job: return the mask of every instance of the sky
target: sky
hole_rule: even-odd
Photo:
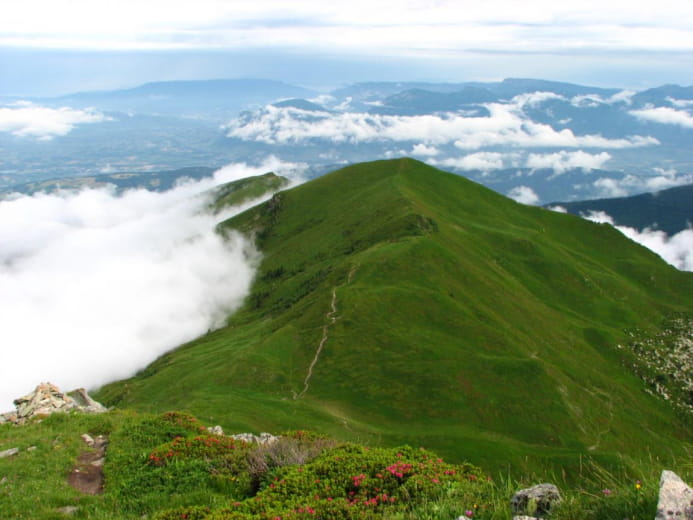
[[[325,90],[354,81],[391,79],[441,81],[496,80],[506,77],[531,77],[627,88],[643,88],[665,83],[693,84],[693,3],[687,0],[664,0],[646,3],[629,0],[526,0],[487,0],[483,2],[464,0],[356,0],[338,3],[309,0],[200,0],[192,3],[155,0],[26,0],[5,3],[0,21],[0,95],[54,95],[79,90],[120,88],[160,79],[204,79],[224,77],[258,77],[283,80]]]

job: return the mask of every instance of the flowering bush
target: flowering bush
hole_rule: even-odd
[[[193,458],[207,460],[207,461],[216,459],[236,450],[246,448],[249,444],[231,438],[208,434],[191,437],[177,437],[172,441],[159,446],[152,451],[147,459],[150,465],[161,466],[165,465],[175,458]]]

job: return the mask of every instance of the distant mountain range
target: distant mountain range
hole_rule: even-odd
[[[498,82],[471,82],[448,84],[405,82],[356,83],[324,94],[284,83],[264,80],[227,80],[160,82],[126,90],[78,93],[58,98],[0,99],[9,120],[0,123],[0,188],[70,176],[92,176],[104,173],[167,171],[193,166],[210,167],[231,162],[258,163],[271,154],[285,161],[305,163],[323,172],[329,165],[354,163],[380,157],[412,156],[463,175],[506,194],[523,193],[536,203],[622,196],[693,183],[693,162],[689,151],[693,136],[693,87],[669,85],[637,92],[531,79],[508,79]]]

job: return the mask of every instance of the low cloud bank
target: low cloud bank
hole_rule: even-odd
[[[615,225],[613,218],[602,211],[591,211],[583,217],[595,222],[607,223],[612,225],[630,239],[648,248],[660,256],[667,262],[680,270],[693,271],[693,229],[686,229],[669,237],[665,232],[647,228],[641,231],[630,227]]]
[[[620,197],[627,196],[633,193],[657,191],[677,186],[693,183],[693,174],[689,173],[680,173],[673,169],[668,169],[654,168],[655,175],[645,176],[638,176],[629,174],[619,178],[601,177],[592,182],[593,187],[597,189],[599,196],[608,197]]]
[[[225,242],[213,231],[216,223],[245,208],[235,208],[214,217],[204,211],[209,199],[207,190],[220,183],[272,171],[281,173],[296,166],[271,159],[257,167],[237,163],[218,170],[213,179],[184,183],[162,194],[139,189],[117,196],[113,190],[102,189],[52,195],[21,196],[0,203],[0,314],[4,320],[0,332],[0,362],[4,368],[0,384],[0,412],[11,409],[13,399],[30,391],[37,382],[50,381],[65,389],[84,386],[90,389],[116,379],[130,376],[165,352],[222,324],[227,314],[239,306],[249,289],[258,257],[251,244],[238,235]]]
[[[19,102],[10,106],[0,107],[0,132],[8,132],[19,137],[31,137],[41,140],[51,140],[56,137],[66,135],[73,130],[76,125],[109,121],[109,117],[93,109],[74,109],[67,107],[63,107],[56,109],[39,106],[28,102]]]
[[[619,149],[648,146],[660,144],[654,137],[634,135],[615,139],[607,138],[597,134],[577,135],[570,129],[556,130],[550,125],[533,121],[525,112],[525,108],[535,106],[547,100],[559,97],[551,93],[536,92],[532,94],[523,94],[506,103],[489,103],[484,105],[490,115],[482,117],[469,116],[456,112],[412,116],[372,114],[361,112],[336,112],[305,110],[293,107],[279,107],[271,105],[252,113],[246,113],[228,123],[225,128],[228,137],[270,144],[298,144],[317,139],[338,143],[383,142],[416,142],[419,151],[432,151],[431,146],[451,144],[462,150],[474,150],[494,146],[560,148],[590,148]]]
[[[642,109],[630,111],[630,114],[641,120],[665,124],[677,125],[686,128],[693,128],[693,117],[686,110],[678,110],[668,107],[651,107]]]

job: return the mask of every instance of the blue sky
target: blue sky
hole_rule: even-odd
[[[643,88],[664,83],[693,84],[693,2],[676,0],[643,3],[619,0],[540,0],[432,1],[410,0],[355,0],[338,4],[308,0],[283,1],[273,0],[199,0],[193,3],[157,0],[27,0],[5,4],[0,22],[0,95],[50,95],[79,90],[127,87],[159,79],[198,79],[228,77],[260,77],[283,80],[316,88],[330,88],[353,81],[393,79],[442,81],[495,80],[507,77],[537,77],[607,86]]]

